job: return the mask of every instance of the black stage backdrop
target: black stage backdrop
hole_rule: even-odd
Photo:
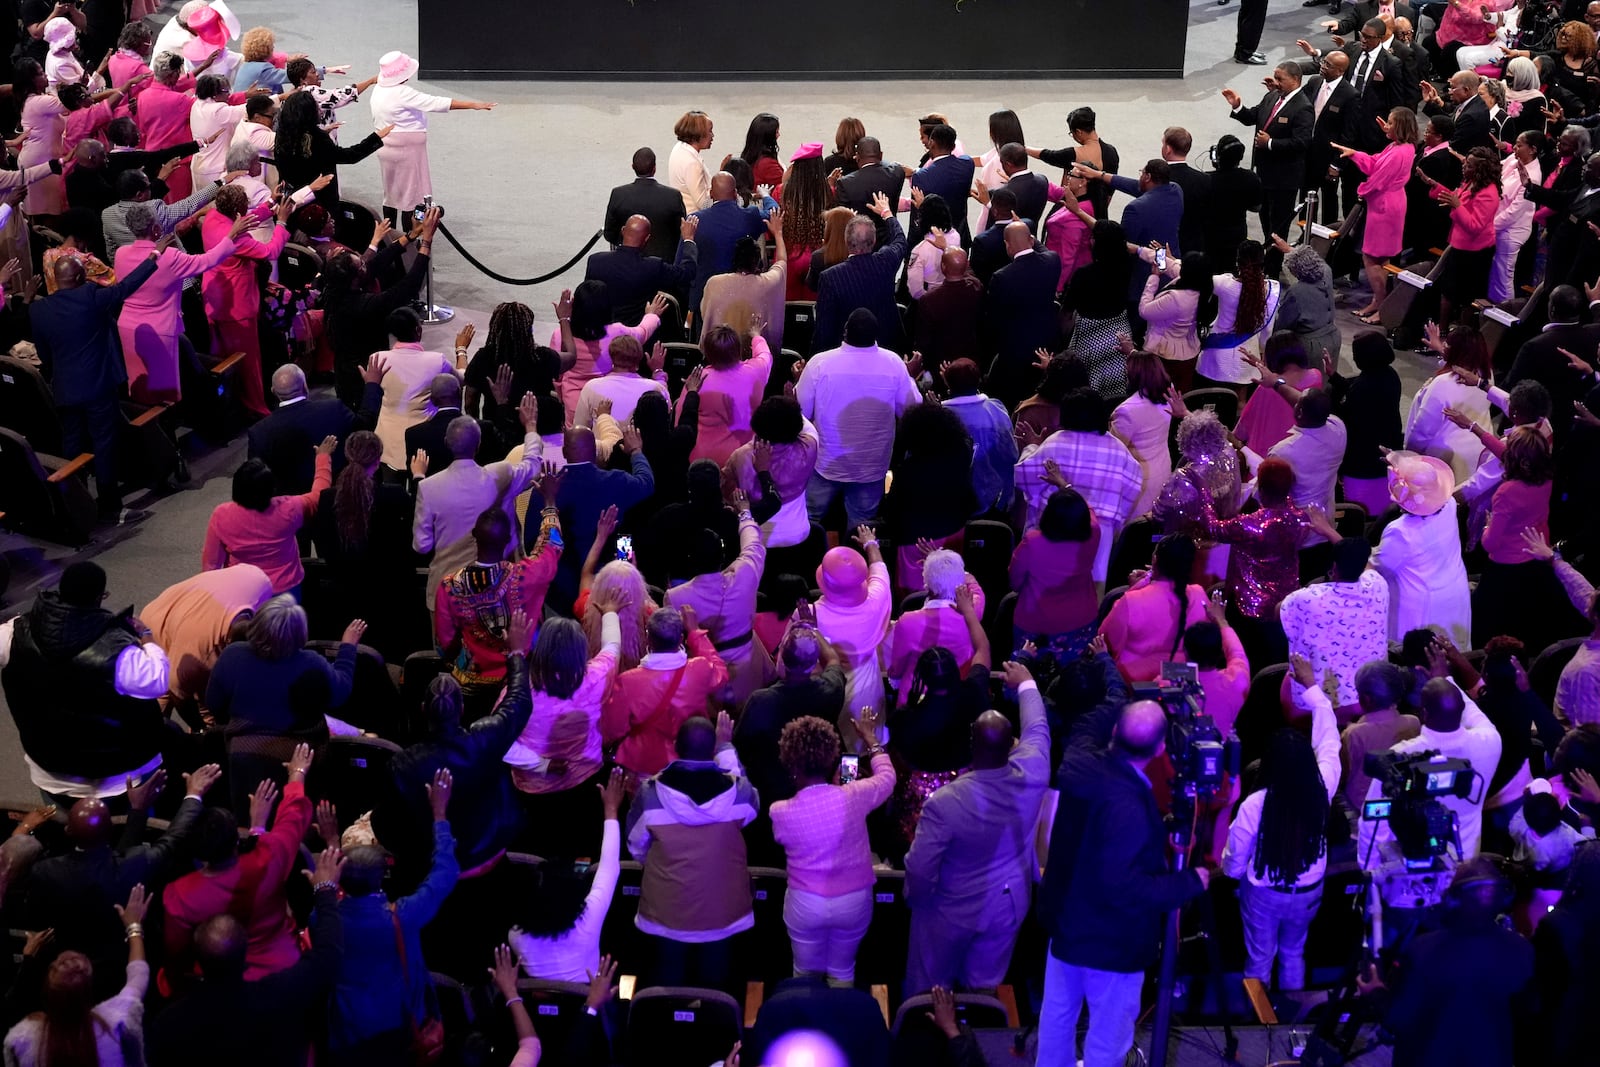
[[[421,75],[427,78],[696,80],[1047,77],[1182,77],[1188,14],[1187,0],[961,0],[875,0],[803,0],[790,15],[730,0],[624,0],[418,0]]]

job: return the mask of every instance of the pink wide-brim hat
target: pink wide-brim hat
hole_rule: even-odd
[[[1421,516],[1434,515],[1450,501],[1455,491],[1455,480],[1453,471],[1449,464],[1435,457],[1412,453],[1397,453],[1390,455],[1389,491],[1391,499],[1409,513]]]
[[[222,14],[210,5],[188,18],[187,26],[198,40],[209,46],[206,55],[211,50],[226,47],[230,40],[230,30]]]
[[[398,51],[391,51],[383,55],[379,61],[378,85],[382,87],[392,87],[406,82],[416,74],[419,66],[417,61],[405,53]]]
[[[847,607],[859,605],[866,600],[869,569],[865,560],[855,549],[841,546],[828,550],[816,573],[818,584],[825,598],[834,604]]]

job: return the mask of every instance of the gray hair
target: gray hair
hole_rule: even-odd
[[[1178,444],[1181,455],[1188,459],[1218,454],[1228,446],[1227,431],[1213,410],[1203,409],[1191,413],[1180,422],[1178,430]]]
[[[303,648],[308,638],[308,620],[306,612],[290,594],[271,597],[258,611],[251,623],[248,640],[252,651],[261,658],[271,661],[283,660]]]
[[[256,146],[247,141],[236,141],[230,145],[226,154],[225,167],[228,171],[248,171],[260,161],[260,154]]]
[[[1577,125],[1568,125],[1562,131],[1561,136],[1572,135],[1577,147],[1575,154],[1577,158],[1587,159],[1591,151],[1591,137],[1588,129]]]
[[[1497,106],[1504,108],[1506,104],[1506,86],[1503,81],[1496,79],[1487,79],[1481,84],[1480,88],[1484,89],[1494,100]]]
[[[146,203],[141,202],[128,207],[124,218],[125,224],[132,235],[137,239],[156,239],[159,235],[159,226],[154,209]]]
[[[877,243],[877,225],[867,216],[857,214],[847,224],[845,238],[847,252],[852,255],[869,253],[873,251]]]
[[[275,397],[281,401],[307,395],[308,387],[304,372],[296,363],[286,363],[274,372],[271,379],[271,389]]]
[[[1303,243],[1284,256],[1283,265],[1295,279],[1302,282],[1325,286],[1330,278],[1330,272],[1326,262],[1312,246]]]
[[[151,64],[154,80],[166,86],[171,87],[175,85],[183,71],[184,62],[180,54],[172,51],[165,51],[155,56]]]
[[[965,578],[964,562],[959,553],[948,549],[940,549],[929,554],[923,565],[923,577],[929,599],[953,600],[957,589],[964,584]]]

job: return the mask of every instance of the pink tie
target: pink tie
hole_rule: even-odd
[[[1271,124],[1286,100],[1286,97],[1281,97],[1270,113],[1266,123],[1263,128],[1264,129]]]

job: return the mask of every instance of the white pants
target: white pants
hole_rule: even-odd
[[[1514,227],[1496,232],[1496,249],[1489,282],[1488,295],[1490,300],[1497,303],[1508,300],[1514,295],[1514,275],[1516,262],[1522,247],[1531,235],[1531,224],[1528,228]]]
[[[857,950],[870,924],[873,908],[873,888],[869,887],[836,897],[828,897],[791,887],[785,894],[784,919],[791,938],[795,974],[800,975],[825,975],[834,984],[853,985]]]
[[[1035,1067],[1072,1067],[1076,1061],[1077,1021],[1086,1001],[1089,1009],[1089,1023],[1084,1042],[1083,1067],[1122,1067],[1133,1044],[1144,977],[1142,973],[1110,972],[1068,964],[1047,953],[1044,996],[1040,1011]]]

